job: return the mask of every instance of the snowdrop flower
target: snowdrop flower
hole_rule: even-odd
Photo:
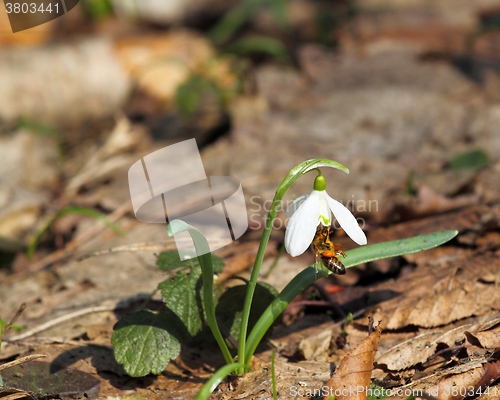
[[[355,242],[360,245],[365,245],[367,242],[366,236],[359,226],[354,216],[344,205],[330,197],[326,191],[326,181],[321,173],[316,178],[314,184],[314,189],[310,194],[306,194],[299,197],[289,206],[286,212],[288,223],[285,235],[285,246],[288,253],[293,257],[298,256],[305,252],[310,245],[314,238],[317,228],[320,224],[324,226],[329,226],[332,221],[332,214],[349,237]]]

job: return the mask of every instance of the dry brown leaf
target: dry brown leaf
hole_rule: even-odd
[[[437,192],[431,187],[423,184],[418,190],[416,197],[411,199],[403,206],[406,216],[413,218],[426,215],[432,215],[445,212],[466,206],[477,204],[478,196],[474,194],[472,195],[463,195],[449,198]]]
[[[273,330],[270,341],[272,347],[279,351],[280,355],[294,359],[300,359],[305,355],[300,352],[299,347],[300,343],[306,338],[314,335],[319,332],[328,331],[332,332],[332,336],[338,333],[340,327],[336,327],[329,316],[325,314],[319,314],[313,315],[307,314],[302,317],[297,319],[291,324],[278,324]],[[333,362],[330,358],[328,361]]]
[[[395,346],[388,351],[376,359],[377,364],[385,364],[389,370],[400,370],[408,368],[420,362],[424,361],[434,353],[438,344],[436,339],[442,336],[442,331],[435,332],[428,332],[401,343]]]
[[[326,330],[323,330],[316,333],[303,339],[300,343],[298,347],[301,351],[303,355],[306,360],[326,361],[328,360],[330,344],[332,339],[332,332],[331,328]]]
[[[344,358],[333,376],[326,384],[330,389],[330,393],[335,394],[336,400],[353,399],[358,399],[363,400],[367,398],[367,390],[370,384],[374,360],[378,347],[382,330],[380,326],[376,331],[372,333],[355,349]]]
[[[2,162],[0,169],[0,238],[0,248],[7,251],[20,250],[29,243],[28,233],[32,232],[34,227],[44,208],[50,204],[51,192],[56,189],[58,185],[60,172],[56,166],[58,157],[58,144],[53,138],[38,135],[22,129],[17,131],[12,135],[0,136],[0,158]]]
[[[386,228],[378,229],[376,236],[370,237],[370,244],[407,237],[413,235],[425,234],[430,232],[448,229],[455,229],[460,232],[457,238],[460,241],[464,231],[474,233],[478,236],[484,234],[484,230],[488,225],[495,226],[498,222],[500,218],[500,208],[497,206],[489,206],[481,204],[463,209],[460,209],[449,213],[431,216],[408,221],[397,225]]]
[[[462,399],[475,392],[475,387],[477,386],[484,374],[484,368],[481,366],[474,369],[442,379],[436,387],[430,389],[430,393],[435,392],[439,395],[436,397],[440,400],[449,400]]]
[[[429,267],[419,267],[415,272],[400,279],[398,283],[398,290],[403,294],[382,304],[374,316],[374,320],[381,321],[385,329],[397,329],[410,325],[425,327],[433,327],[442,325],[474,315],[481,315],[500,308],[500,296],[497,285],[500,280],[500,262],[494,254],[484,254],[450,263]],[[486,281],[482,280],[484,276],[491,277]]]
[[[500,385],[496,385],[494,386],[489,386],[476,391],[480,396],[476,398],[476,400],[497,399],[500,397]]]
[[[495,361],[497,362],[490,362],[485,364],[484,367],[484,374],[481,379],[476,385],[476,387],[486,387],[490,385],[492,383],[497,380],[500,375],[500,361]]]
[[[476,332],[472,333],[467,331],[468,338],[471,336],[476,339],[483,348],[495,349],[500,347],[500,325],[498,325],[491,330],[487,330],[480,332]],[[471,342],[471,340],[468,341]]]
[[[91,153],[86,155],[85,164],[70,179],[65,190],[65,194],[68,198],[72,198],[85,187],[87,192],[92,189],[103,187],[101,182],[113,179],[117,181],[117,176],[122,175],[127,170],[137,157],[137,153],[145,150],[150,144],[150,139],[141,127],[135,126],[126,118],[119,118],[107,137],[105,142]]]
[[[428,373],[421,377],[414,375],[409,377],[410,383],[399,388],[399,389],[404,390],[410,389],[414,394],[424,393],[439,399],[446,394],[450,394],[453,390],[445,386],[439,387],[440,384],[448,379],[452,382],[454,377],[457,377],[456,382],[462,384],[469,382],[473,385],[479,375],[483,376],[483,366],[486,362],[484,357],[474,359],[470,359],[462,364],[457,365],[444,369]],[[475,385],[478,386],[481,382],[480,377]],[[473,386],[467,389],[472,390]]]
[[[0,390],[0,398],[3,400],[17,400],[22,399],[24,400],[33,399],[33,398],[29,393],[22,390],[11,388],[3,390]]]
[[[474,319],[471,323],[462,324],[454,328],[449,328],[446,330],[427,332],[399,343],[380,355],[376,360],[376,364],[383,365],[388,369],[392,371],[397,371],[409,368],[419,363],[423,363],[429,359],[434,353],[439,344],[443,344],[451,348],[464,341],[464,333],[468,338],[473,337],[469,341],[473,346],[466,346],[470,353],[476,357],[485,354],[484,350],[474,346],[480,344],[485,348],[491,349],[500,346],[498,339],[500,326],[496,327],[499,322],[498,315],[485,315]],[[484,346],[481,340],[484,340],[484,344],[488,344],[490,346]],[[495,326],[495,329],[491,330],[488,329]]]

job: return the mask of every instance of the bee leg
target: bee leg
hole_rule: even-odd
[[[333,246],[333,251],[334,251],[336,256],[342,255],[345,259],[346,255],[342,250],[342,246],[343,245],[334,243]]]

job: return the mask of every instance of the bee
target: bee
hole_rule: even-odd
[[[327,250],[322,253],[319,257],[323,265],[332,272],[336,274],[342,275],[346,273],[345,265],[336,257],[341,254],[335,252]]]
[[[314,239],[313,238],[312,246],[317,258],[321,261],[323,265],[333,273],[342,275],[346,273],[346,269],[342,262],[338,258],[339,256],[346,257],[345,253],[344,253],[340,244],[333,243],[330,238],[331,231],[330,230],[330,226],[318,226]]]

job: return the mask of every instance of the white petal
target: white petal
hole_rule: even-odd
[[[303,253],[310,245],[314,237],[318,223],[319,213],[319,206],[320,198],[315,190],[313,191],[289,219],[285,234],[285,246],[288,252],[291,256],[295,257]]]
[[[302,205],[305,200],[309,197],[310,193],[308,193],[302,195],[298,197],[290,204],[285,212],[285,215],[286,219],[290,219],[297,209]]]
[[[316,192],[319,199],[318,204],[318,222],[320,222],[325,226],[327,226],[331,224],[331,213],[327,197],[329,197],[325,190],[321,191],[314,191]]]
[[[349,209],[347,209],[344,205],[330,197],[327,193],[326,198],[329,206],[332,212],[339,223],[349,237],[355,242],[359,245],[363,245],[367,244],[367,240],[365,235],[359,226],[355,218]]]

